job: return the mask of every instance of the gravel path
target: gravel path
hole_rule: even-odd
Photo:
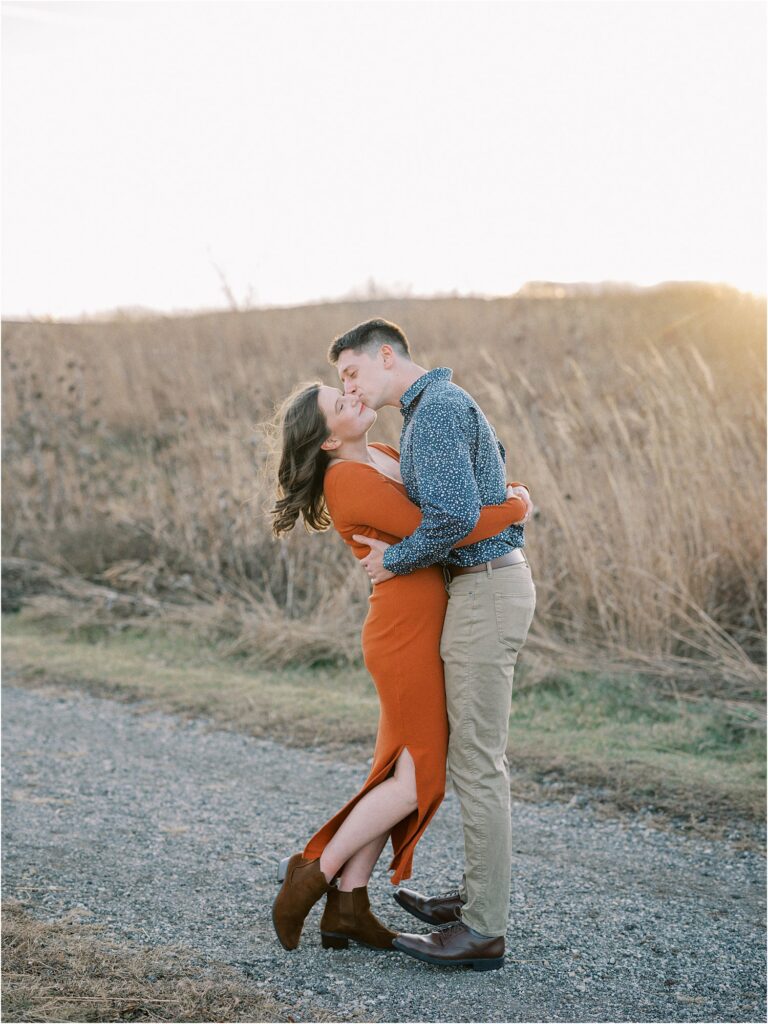
[[[765,1020],[764,860],[754,852],[649,829],[639,820],[600,820],[591,810],[560,804],[513,804],[514,849],[512,907],[505,968],[487,973],[425,965],[395,952],[322,950],[318,928],[321,903],[310,913],[299,949],[289,954],[280,948],[269,920],[278,859],[301,848],[308,836],[360,787],[368,767],[337,764],[318,751],[304,752],[147,709],[74,693],[5,687],[3,691],[4,797],[3,829],[4,897],[29,898],[35,915],[52,919],[81,905],[84,919],[105,924],[117,934],[149,944],[180,943],[239,968],[290,1007],[295,1020],[306,1020],[309,1006],[323,1007],[348,1019],[392,1021],[752,1021]],[[417,849],[411,886],[432,892],[452,887],[461,873],[462,847],[457,799],[450,792]],[[393,903],[384,856],[370,887],[373,907],[392,928],[405,931],[429,930]]]

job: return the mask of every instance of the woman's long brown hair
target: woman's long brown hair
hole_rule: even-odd
[[[273,534],[278,537],[293,529],[299,516],[302,516],[307,530],[321,531],[327,529],[331,523],[323,495],[323,477],[331,456],[320,447],[331,433],[318,403],[320,381],[299,386],[283,403],[278,413],[281,435],[281,451],[277,474],[278,484],[276,505],[271,509]]]

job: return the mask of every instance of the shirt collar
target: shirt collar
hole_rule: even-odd
[[[416,380],[404,393],[400,399],[400,406],[402,415],[405,415],[411,405],[430,383],[437,380],[451,380],[452,376],[452,369],[445,367],[438,367],[425,373]]]

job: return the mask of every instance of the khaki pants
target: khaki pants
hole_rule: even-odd
[[[441,641],[441,655],[444,661],[447,708],[450,728],[447,769],[460,803],[465,847],[465,871],[459,890],[464,901],[462,921],[478,932],[494,937],[506,934],[511,876],[511,816],[508,765],[506,754],[514,668],[519,652],[527,637],[535,609],[536,591],[528,561],[458,576],[448,583],[449,601]]]

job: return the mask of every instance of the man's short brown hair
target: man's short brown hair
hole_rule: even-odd
[[[370,356],[379,349],[382,344],[389,344],[410,360],[410,350],[408,341],[405,334],[399,326],[382,318],[375,318],[361,323],[350,330],[334,339],[329,349],[328,358],[330,363],[336,364],[342,351],[349,349],[359,352],[364,349]]]

